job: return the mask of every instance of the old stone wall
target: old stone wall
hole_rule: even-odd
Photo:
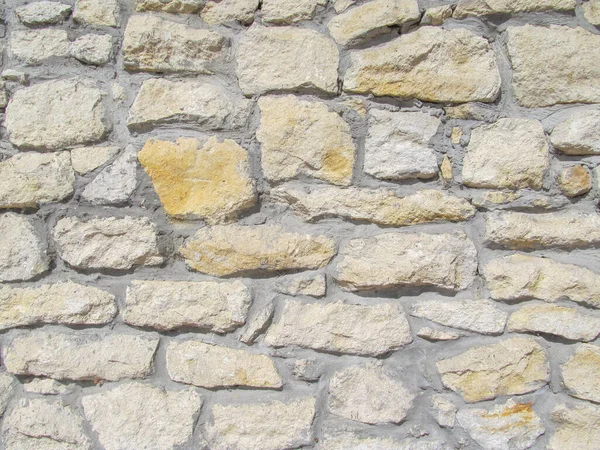
[[[0,382],[1,448],[9,450],[164,450],[168,449],[283,450],[600,449],[600,217],[598,211],[600,160],[600,0],[462,0],[452,4],[431,0],[100,0],[4,1],[2,28],[0,206]]]

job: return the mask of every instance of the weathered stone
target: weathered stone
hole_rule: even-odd
[[[478,103],[472,102],[459,105],[443,107],[447,118],[456,119],[486,121],[490,122],[498,120],[498,113],[495,105],[491,105],[483,103]]]
[[[458,412],[456,417],[459,423],[477,443],[486,449],[503,450],[523,450],[531,448],[535,443],[537,438],[545,432],[540,418],[535,412],[530,403],[519,403],[510,398],[506,403],[496,406],[490,410],[481,408],[476,409],[466,408],[461,408]]]
[[[300,187],[284,185],[271,190],[271,198],[276,201],[288,203],[298,215],[309,221],[316,221],[333,217],[341,217],[354,220],[371,222],[391,226],[405,226],[426,223],[449,221],[456,222],[470,219],[475,213],[474,207],[466,200],[434,190],[421,190],[416,193],[402,197],[390,190],[382,189],[369,189],[352,187],[348,188],[341,188],[325,186],[311,186],[309,191]]]
[[[462,290],[469,286],[473,281],[477,267],[476,250],[473,244],[463,232],[451,234],[418,234],[391,232],[364,239],[353,239],[348,242],[342,252],[342,259],[338,264],[336,280],[344,290],[355,291],[374,289],[386,289],[405,286],[414,287],[435,287],[454,290]]]
[[[516,119],[501,119],[492,124],[478,127],[472,130],[470,140],[464,157],[462,174],[463,182],[466,186],[482,188],[515,189],[530,188],[538,190],[542,188],[544,174],[549,166],[549,153],[542,125],[539,121],[532,119],[514,118]]]
[[[576,0],[491,0],[461,0],[456,7],[453,16],[455,18],[464,18],[470,16],[485,16],[497,14],[513,14],[525,12],[562,11],[567,11],[575,9],[576,4]]]
[[[29,82],[29,74],[18,70],[10,69],[6,69],[2,71],[2,79],[9,81],[13,81],[19,83],[26,86]]]
[[[365,436],[349,432],[345,432],[327,433],[322,442],[319,443],[319,450],[416,450],[444,450],[450,448],[441,441],[437,440],[429,440],[409,438],[400,440],[392,438]]]
[[[586,213],[575,211],[540,214],[531,214],[516,212],[492,212],[487,214],[485,220],[486,227],[485,235],[486,241],[506,248],[517,249],[532,249],[556,247],[563,248],[581,248],[590,247],[600,243],[600,215],[593,213]]]
[[[560,173],[558,180],[559,186],[563,194],[568,197],[575,197],[587,194],[592,189],[592,179],[591,175],[585,167],[581,165],[575,165],[577,166],[572,166],[565,169]]]
[[[111,294],[99,289],[67,281],[62,283],[44,285],[31,288],[13,288],[8,286],[0,287],[0,330],[16,327],[48,323],[84,325],[104,324],[111,321],[117,312],[115,297]]]
[[[20,399],[4,420],[2,432],[4,444],[7,450],[36,450],[40,449],[63,450],[91,450],[93,446],[91,441],[84,432],[83,420],[73,407],[65,405],[60,401],[41,398]]]
[[[144,378],[152,371],[154,354],[160,339],[154,335],[82,330],[61,331],[50,329],[16,331],[11,333],[2,350],[3,361],[8,371],[17,375],[45,376],[56,379],[85,380],[101,379],[114,381],[126,378]]]
[[[53,379],[49,378],[35,378],[27,382],[23,383],[23,390],[26,392],[35,393],[45,395],[52,395],[67,394],[73,391],[73,384],[65,384]]]
[[[371,424],[384,424],[399,423],[403,421],[412,405],[415,395],[409,391],[401,380],[397,379],[397,375],[389,373],[380,363],[371,363],[363,366],[352,366],[334,373],[329,383],[328,409],[333,414],[344,418]]]
[[[600,75],[600,37],[579,27],[574,28],[554,25],[544,26],[525,25],[507,28],[507,47],[513,70],[512,82],[518,104],[527,107],[541,107],[561,103],[595,103],[600,101],[600,89],[597,84],[597,80]],[[548,61],[561,61],[564,63],[548,65]]]
[[[572,396],[597,403],[600,402],[600,381],[597,376],[600,371],[600,347],[592,344],[579,344],[576,349],[574,354],[565,364],[561,365],[562,379],[565,387]]]
[[[335,242],[322,235],[312,235],[289,232],[277,225],[242,226],[238,225],[227,225],[201,228],[178,252],[184,257],[188,266],[194,270],[216,276],[238,275],[251,271],[259,271],[263,273],[304,269],[317,269],[327,264],[335,254]]]
[[[302,275],[294,277],[286,277],[278,279],[273,286],[276,291],[284,294],[293,296],[304,295],[315,297],[323,297],[326,293],[326,279],[324,274],[317,274],[315,275]]]
[[[76,39],[71,45],[71,55],[83,63],[94,65],[102,65],[108,63],[111,59],[113,44],[113,38],[107,34],[102,35],[94,34],[87,34]]]
[[[82,175],[92,171],[103,165],[115,156],[121,148],[113,146],[107,147],[82,147],[71,150],[71,163],[75,171]]]
[[[8,93],[6,89],[6,84],[4,80],[0,80],[0,109],[5,109],[8,104],[9,100]]]
[[[213,31],[191,27],[187,25],[163,19],[157,16],[146,14],[131,16],[125,30],[123,45],[124,67],[129,70],[137,70],[155,72],[175,72],[212,73],[210,63],[223,56],[227,42],[225,37]]]
[[[240,86],[244,94],[249,96],[270,91],[295,90],[302,88],[315,89],[335,94],[338,89],[338,74],[339,52],[333,40],[319,32],[309,29],[284,27],[280,28],[269,28],[255,25],[244,34],[237,50],[237,73]]]
[[[552,145],[561,152],[570,155],[589,155],[600,154],[600,111],[586,109],[573,112],[564,120],[558,123],[552,130],[550,137]],[[591,3],[589,1],[586,5]]]
[[[333,5],[336,12],[338,13],[342,12],[351,6],[355,3],[356,3],[356,0],[332,0]]]
[[[430,341],[442,341],[455,340],[461,337],[466,335],[466,333],[452,330],[444,330],[436,329],[429,327],[422,327],[415,333],[420,337],[426,339]]]
[[[42,234],[35,229],[33,222],[26,217],[12,213],[0,214],[0,281],[15,281],[28,280],[33,278],[49,269],[49,259],[47,253],[47,243]]]
[[[452,163],[448,156],[444,155],[440,168],[439,175],[445,186],[446,186],[453,182]]]
[[[263,0],[261,7],[262,21],[267,23],[288,24],[305,20],[311,20],[314,16],[317,6],[326,4],[326,0]]]
[[[582,402],[572,406],[561,404],[557,405],[552,411],[551,416],[557,427],[548,444],[547,450],[595,450],[600,439],[600,407],[587,403]]]
[[[438,26],[443,24],[447,20],[451,18],[453,13],[453,9],[452,5],[442,5],[437,7],[427,8],[422,16],[420,24],[423,25],[431,25]]]
[[[564,207],[570,204],[569,200],[562,196],[550,195],[546,192],[533,192],[529,190],[523,190],[521,191],[480,191],[473,194],[471,200],[473,204],[480,209],[489,210],[518,209],[523,210],[528,209],[536,211],[542,210],[556,210]]]
[[[228,450],[232,449],[257,450],[276,450],[299,447],[312,444],[312,434],[311,425],[316,412],[315,407],[317,402],[312,398],[303,398],[287,402],[273,401],[268,403],[246,404],[217,404],[213,406],[211,419],[206,428],[206,436],[212,450]]]
[[[215,25],[228,22],[236,21],[245,24],[249,24],[253,22],[254,18],[254,14],[259,5],[259,0],[224,0],[218,1],[212,0],[208,0],[201,13],[202,19],[210,25]]]
[[[390,26],[419,22],[420,16],[420,11],[416,0],[373,0],[334,17],[328,22],[327,26],[332,37],[340,44],[345,46],[357,43],[365,39],[390,32]]]
[[[233,330],[245,323],[252,298],[250,290],[240,281],[225,283],[214,282],[152,281],[134,280],[128,288],[123,311],[123,320],[127,323],[135,326],[150,327],[162,330],[170,330],[182,327],[191,327],[207,329],[213,332],[222,333]]]
[[[462,129],[459,127],[452,127],[451,132],[450,139],[452,143],[452,144],[459,145],[461,140],[462,134]]]
[[[196,13],[201,9],[205,2],[204,0],[136,0],[135,9],[138,12],[144,12],[148,11],[163,12],[179,14],[189,14]]]
[[[60,23],[66,19],[70,14],[72,9],[70,5],[65,4],[52,1],[47,1],[43,0],[26,4],[15,9],[16,15],[21,22],[26,25],[36,25],[55,24]]]
[[[437,158],[433,149],[428,146],[428,142],[436,133],[441,123],[439,119],[428,114],[420,112],[393,112],[374,109],[369,110],[368,131],[365,144],[365,154],[364,169],[366,173],[378,178],[397,180],[412,178],[428,179],[436,176],[438,172]]]
[[[161,264],[163,260],[158,247],[156,226],[146,218],[136,218],[128,216],[122,218],[111,217],[107,218],[98,218],[85,221],[72,217],[60,219],[54,229],[54,238],[60,247],[59,253],[62,259],[72,266],[81,269],[108,269],[127,270],[139,265],[153,266]]]
[[[101,445],[107,450],[136,449],[159,450],[171,450],[181,447],[191,439],[196,417],[202,405],[202,397],[192,389],[180,390],[168,390],[137,382],[120,385],[110,390],[84,396],[81,400],[85,415],[98,435]]]
[[[120,4],[119,0],[77,0],[75,4],[75,10],[73,15],[74,21],[90,25],[115,27],[118,25],[118,21],[120,10]]]
[[[252,344],[260,334],[262,334],[269,326],[275,310],[273,301],[269,301],[266,305],[253,314],[243,332],[237,339],[248,345]]]
[[[585,19],[590,23],[597,26],[600,25],[600,2],[597,0],[591,0],[583,4],[584,15]]]
[[[28,65],[36,65],[51,58],[67,58],[70,54],[70,44],[66,31],[62,30],[47,28],[49,29],[21,30],[14,30],[10,37],[9,46],[12,56],[22,61]]]
[[[399,306],[389,303],[370,305],[347,304],[342,302],[326,303],[305,303],[295,300],[286,300],[283,304],[283,310],[268,330],[264,340],[267,345],[276,347],[289,346],[296,346],[324,351],[373,356],[381,355],[400,348],[412,342],[412,337],[406,316]]]
[[[349,125],[337,114],[329,111],[323,102],[304,101],[290,95],[283,97],[261,97],[258,102],[261,112],[261,121],[256,136],[261,144],[262,166],[266,178],[274,182],[286,180],[302,175],[307,175],[336,184],[343,185],[350,184],[355,160],[355,149]]]
[[[137,185],[137,151],[132,145],[128,145],[123,152],[113,163],[98,174],[96,178],[86,186],[81,195],[83,200],[96,205],[116,205],[125,203],[133,193]]]
[[[456,404],[452,401],[445,397],[441,395],[436,395],[431,397],[431,404],[433,411],[433,416],[436,421],[440,426],[450,428],[454,427],[455,423],[457,408]]]
[[[6,109],[5,125],[11,142],[18,147],[40,150],[62,150],[67,147],[98,141],[107,133],[108,127],[104,120],[105,110],[102,100],[104,92],[94,86],[93,82],[79,78],[71,78],[45,82],[15,91]]]
[[[534,391],[546,385],[550,379],[550,371],[546,352],[533,338],[516,337],[505,339],[496,343],[472,348],[457,356],[447,359],[439,360],[436,364],[444,386],[457,392],[468,402],[474,402],[491,399],[503,395],[518,395]]]
[[[9,402],[13,396],[15,388],[18,384],[17,379],[7,372],[2,372],[0,375],[0,415],[4,414]]]
[[[500,77],[494,54],[488,41],[464,29],[445,30],[434,27],[421,27],[415,31],[404,35],[386,44],[373,48],[351,52],[349,68],[346,72],[344,80],[344,90],[349,92],[406,98],[415,97],[423,101],[442,102],[493,101],[498,96],[500,88]]]
[[[292,371],[292,374],[296,377],[302,380],[311,382],[319,380],[323,373],[325,369],[324,364],[320,363],[315,359],[301,359],[295,361]]]

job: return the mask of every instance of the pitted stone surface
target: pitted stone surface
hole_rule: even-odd
[[[43,1],[34,2],[21,6],[15,9],[15,13],[21,22],[26,25],[31,25],[54,24],[60,23],[66,19],[71,13],[72,7],[67,4],[51,1],[41,0]]]
[[[582,399],[600,403],[600,382],[598,381],[597,374],[600,369],[600,349],[597,345],[589,344],[579,344],[576,348],[575,352],[567,362],[561,366],[561,370],[562,380],[565,387],[572,396]]]
[[[470,16],[484,16],[498,14],[512,14],[524,12],[566,11],[573,10],[577,4],[574,0],[493,0],[461,0],[457,5],[453,14],[454,18],[464,18]]]
[[[597,427],[600,422],[600,407],[586,402],[580,402],[574,405],[558,404],[552,411],[551,416],[557,427],[548,444],[547,450],[593,450],[600,438],[600,429]]]
[[[245,24],[253,23],[255,11],[259,5],[259,0],[224,0],[218,1],[212,0],[208,0],[201,12],[201,16],[204,21],[210,25],[214,25],[236,21]]]
[[[561,152],[570,155],[577,155],[600,154],[600,111],[592,110],[580,110],[571,114],[564,120],[558,123],[552,130],[550,137],[552,145]]]

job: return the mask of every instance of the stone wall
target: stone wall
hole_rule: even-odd
[[[595,450],[600,449],[600,254],[599,176],[600,168],[600,0],[461,0],[457,5],[425,0],[66,0],[61,2],[5,0],[3,13],[2,128],[0,172],[0,375],[1,449],[167,450],[172,449],[255,450],[301,449],[346,450],[522,449]]]

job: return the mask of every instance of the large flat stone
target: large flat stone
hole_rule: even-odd
[[[576,0],[480,0],[461,0],[456,6],[453,15],[454,18],[464,18],[470,16],[484,16],[504,14],[514,14],[526,12],[566,11],[574,10],[576,5]]]
[[[51,1],[42,0],[29,3],[15,9],[15,13],[18,18],[23,24],[32,26],[61,23],[70,15],[72,8],[70,5],[62,3]]]

